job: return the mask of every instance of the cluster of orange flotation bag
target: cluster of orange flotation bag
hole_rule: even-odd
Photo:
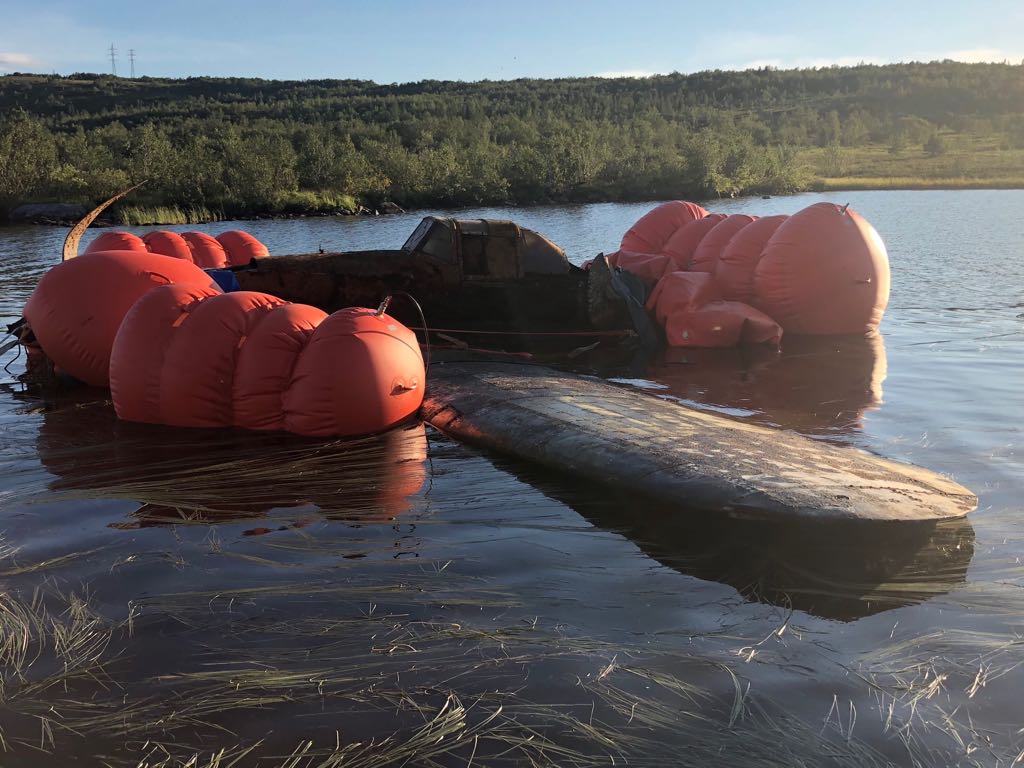
[[[110,386],[117,415],[125,420],[193,427],[238,427],[263,430],[284,430],[312,436],[351,436],[384,431],[415,413],[422,403],[425,375],[423,361],[415,334],[386,314],[363,308],[344,309],[329,316],[315,307],[290,303],[264,293],[241,291],[224,293],[211,276],[197,265],[206,259],[195,246],[186,254],[164,255],[143,249],[97,250],[94,245],[81,256],[64,261],[44,274],[23,311],[39,347],[58,369],[90,385]],[[246,262],[255,257],[245,236],[242,251],[224,248],[228,259]],[[132,242],[124,233],[108,233],[121,244]]]
[[[358,435],[382,431],[403,420],[420,407],[425,373],[416,335],[389,316],[364,308],[343,309],[329,316],[313,306],[289,303],[265,293],[242,291],[228,293],[191,285],[170,285],[147,292],[129,311],[114,340],[110,365],[110,386],[118,416],[124,420],[193,427],[237,427],[261,430],[285,430],[299,434],[321,436]]]
[[[608,257],[610,264],[636,274],[652,287],[646,305],[662,324],[670,346],[731,346],[742,343],[778,342],[784,332],[803,335],[862,334],[877,329],[888,301],[890,280],[888,259],[883,242],[871,225],[848,207],[825,203],[814,204],[793,215],[760,218],[744,214],[713,214],[692,202],[676,201],[662,204],[641,218],[624,236],[619,250]]]
[[[191,232],[179,233],[161,230],[148,233],[140,237],[131,233],[120,231],[110,231],[102,233],[89,244],[84,253],[115,251],[147,252],[176,258],[191,262],[203,269],[219,269],[248,264],[251,260],[269,256],[268,248],[255,237],[244,231],[228,231],[215,237],[201,232]]]

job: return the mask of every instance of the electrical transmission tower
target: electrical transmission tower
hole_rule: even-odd
[[[111,62],[112,74],[115,78],[117,76],[116,63],[116,50],[113,44],[111,44],[109,50],[109,55]]]
[[[134,49],[130,49],[129,52],[130,67],[131,77],[133,80],[135,77],[135,54]]]

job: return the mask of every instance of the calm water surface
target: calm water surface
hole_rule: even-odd
[[[870,450],[946,473],[978,492],[981,507],[968,520],[927,531],[875,531],[859,537],[714,524],[685,510],[661,508],[472,450],[420,426],[350,443],[118,424],[103,393],[65,393],[42,402],[14,383],[22,364],[10,352],[0,398],[2,542],[0,549],[0,765],[180,765],[197,753],[203,764],[222,749],[242,765],[529,764],[572,765],[1012,765],[1024,749],[1024,589],[1022,421],[1024,408],[1024,191],[848,193],[730,201],[711,206],[723,212],[791,213],[821,198],[850,203],[874,224],[889,247],[894,287],[880,342],[788,343],[780,356],[764,350],[670,354],[632,383],[658,395]],[[197,228],[214,233],[242,226],[279,253],[400,246],[424,212],[393,217],[222,223]],[[457,215],[511,218],[560,242],[576,262],[610,249],[650,204],[601,205],[461,211]],[[0,228],[0,315],[12,322],[41,273],[59,259],[64,229]]]

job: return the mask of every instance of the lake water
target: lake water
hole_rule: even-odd
[[[979,494],[980,507],[968,520],[909,535],[886,530],[857,541],[720,524],[475,451],[421,425],[350,443],[118,424],[102,392],[66,393],[40,401],[14,382],[22,363],[10,352],[0,398],[2,537],[0,549],[0,764],[7,765],[182,765],[193,755],[267,766],[492,765],[1011,765],[1024,751],[1024,563],[1024,458],[1024,191],[850,192],[710,204],[722,213],[791,213],[822,198],[851,204],[883,235],[892,262],[893,291],[880,342],[787,344],[781,356],[758,350],[676,354],[633,383],[686,403],[844,443],[947,473]],[[175,229],[248,229],[277,253],[399,247],[424,212],[390,217],[224,223]],[[459,211],[459,216],[511,218],[563,245],[575,262],[609,250],[650,204],[599,205]],[[59,259],[62,228],[0,228],[0,315],[13,322],[42,271]]]

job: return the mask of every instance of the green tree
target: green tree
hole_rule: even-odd
[[[148,180],[146,192],[151,193],[155,190],[163,190],[173,193],[178,189],[177,178],[181,170],[178,152],[168,137],[150,122],[133,132],[129,141],[128,166],[135,181]]]
[[[839,142],[833,142],[826,147],[824,151],[822,166],[822,172],[824,176],[835,178],[842,177],[846,175],[848,163],[847,162],[846,154]]]
[[[9,204],[13,202],[32,199],[47,189],[51,176],[57,168],[57,154],[54,139],[42,121],[19,109],[0,120],[0,204]]]
[[[243,136],[236,128],[230,127],[221,139],[221,149],[224,159],[224,175],[228,202],[237,201],[246,207],[261,208],[273,208],[282,194],[298,190],[295,171],[296,155],[291,143],[281,136],[255,134]]]

